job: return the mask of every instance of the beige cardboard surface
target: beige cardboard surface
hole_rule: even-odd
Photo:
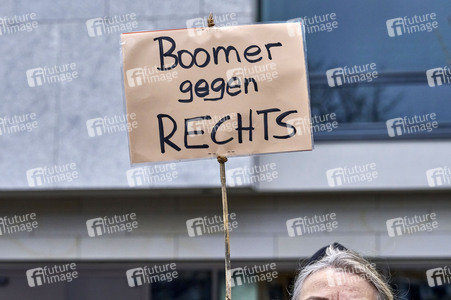
[[[205,158],[220,155],[230,156],[293,151],[312,150],[311,126],[304,126],[301,130],[292,125],[300,120],[310,125],[310,112],[307,79],[301,23],[276,23],[216,28],[190,29],[128,33],[121,35],[122,43],[124,80],[127,114],[135,113],[138,126],[129,133],[131,162],[136,163]],[[204,119],[191,119],[199,117]]]

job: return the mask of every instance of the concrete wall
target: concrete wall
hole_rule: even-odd
[[[137,26],[134,31],[179,28],[186,28],[190,19],[207,16],[211,11],[220,19],[232,18],[235,24],[253,23],[256,19],[256,0],[234,1],[190,0],[182,1],[136,1],[106,0],[66,2],[42,1],[7,1],[2,6],[2,18],[29,17],[33,14],[38,27],[30,32],[26,31],[0,35],[0,96],[0,118],[35,114],[36,127],[30,132],[25,131],[8,134],[0,125],[0,143],[2,150],[0,157],[0,170],[9,176],[0,176],[0,189],[30,189],[26,175],[27,170],[74,163],[79,176],[75,181],[42,185],[42,189],[65,188],[110,188],[127,186],[126,171],[130,169],[127,133],[121,132],[92,137],[88,136],[86,121],[94,118],[122,116],[125,112],[119,37],[121,32],[107,33],[94,37],[88,36],[87,20],[100,17],[122,17],[127,14],[136,13]],[[74,63],[79,76],[71,81],[32,87],[28,85],[26,73],[29,69],[57,66]],[[197,186],[212,185],[206,178],[192,176],[190,170],[199,167],[208,171],[210,164],[201,162],[194,165],[189,163],[182,164],[180,168],[181,185],[186,177],[192,178]]]
[[[451,206],[448,193],[359,193],[297,194],[257,194],[231,189],[229,196],[229,212],[236,214],[237,226],[231,232],[232,259],[296,260],[302,257],[309,257],[319,248],[336,240],[366,255],[388,258],[440,258],[449,257],[451,246],[448,238],[451,233]],[[29,195],[24,198],[2,196],[2,208],[1,215],[10,217],[33,212],[37,214],[38,228],[29,233],[4,234],[0,239],[0,260],[142,260],[220,260],[224,257],[223,233],[189,237],[186,222],[192,218],[222,216],[220,194],[211,190],[203,194],[184,192],[177,194],[147,195],[134,195],[128,192],[117,192],[105,193],[101,196],[68,194]],[[92,218],[127,214],[136,213],[139,228],[129,233],[118,233],[92,237],[88,236],[86,221]],[[428,213],[436,213],[437,228],[432,231],[389,237],[385,221],[393,218],[421,216]],[[300,236],[289,237],[286,223],[288,219],[318,215],[336,213],[337,228],[330,232],[304,233]]]
[[[279,177],[272,182],[262,181],[256,185],[257,189],[263,191],[341,191],[345,190],[352,191],[375,190],[422,190],[451,189],[451,159],[449,158],[450,140],[407,140],[401,141],[394,139],[382,141],[338,142],[321,142],[316,145],[314,151],[301,153],[266,155],[259,157],[257,161],[257,165],[276,164]],[[427,171],[438,168],[446,169],[448,168],[443,182],[434,182],[431,175],[427,176]],[[333,180],[333,176],[327,175],[328,170],[348,168],[350,175],[342,175],[343,170],[339,170],[339,180]],[[352,175],[364,175],[358,180],[348,180]],[[357,165],[357,173],[351,173]],[[364,177],[372,173],[376,176]],[[333,185],[337,183],[342,185]]]

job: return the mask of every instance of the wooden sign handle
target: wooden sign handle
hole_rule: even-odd
[[[229,222],[228,217],[228,204],[227,197],[226,182],[225,163],[228,159],[224,156],[218,155],[217,159],[220,165],[220,175],[222,196],[223,216],[224,227],[225,247],[225,273],[226,293],[225,300],[232,300],[231,289],[231,270],[230,247]],[[208,23],[208,27],[214,27],[215,25],[212,12],[210,14],[207,21]]]
[[[226,182],[225,163],[228,159],[224,156],[218,156],[217,159],[220,165],[220,175],[222,196],[223,214],[224,229],[225,243],[225,271],[226,293],[226,300],[232,300],[231,293],[231,271],[230,248],[230,238],[229,231],[228,208],[227,193],[226,186]]]

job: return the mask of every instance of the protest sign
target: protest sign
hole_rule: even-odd
[[[129,133],[131,162],[136,163],[205,158],[212,157],[309,150],[313,149],[310,128],[300,135],[289,120],[302,118],[310,124],[310,114],[307,72],[301,23],[279,23],[213,28],[203,28],[127,33],[122,35],[123,71],[127,113],[134,114],[138,126]]]

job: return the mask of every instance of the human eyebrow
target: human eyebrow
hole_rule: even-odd
[[[306,299],[304,300],[331,300],[328,298],[316,296],[311,296]]]

